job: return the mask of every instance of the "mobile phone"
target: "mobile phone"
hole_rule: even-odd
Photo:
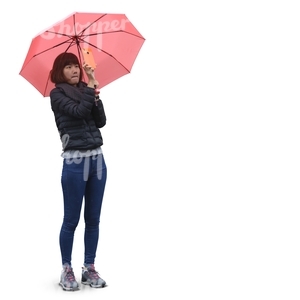
[[[92,51],[90,48],[83,48],[82,50],[83,58],[84,62],[90,66],[94,69],[96,68],[96,65]]]

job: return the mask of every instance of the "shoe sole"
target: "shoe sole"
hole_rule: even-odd
[[[105,283],[100,285],[94,285],[91,283],[87,281],[82,281],[80,282],[84,285],[88,285],[93,288],[103,288],[107,285]]]
[[[58,284],[62,287],[62,289],[65,291],[78,291],[79,289],[79,287],[74,288],[70,288],[66,287],[61,283]]]

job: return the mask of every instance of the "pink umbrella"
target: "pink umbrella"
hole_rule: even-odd
[[[52,67],[53,62],[57,55],[63,52],[71,52],[77,55],[80,61],[83,62],[83,49],[89,49],[93,54],[96,65],[95,76],[99,83],[99,88],[103,87],[115,80],[131,72],[135,60],[145,40],[145,39],[137,30],[124,14],[92,13],[81,13],[75,12],[63,20],[53,25],[33,38],[29,49],[21,70],[19,74],[35,87],[46,98],[54,86],[49,77],[49,73]]]

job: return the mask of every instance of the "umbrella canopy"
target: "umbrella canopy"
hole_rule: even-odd
[[[102,88],[113,81],[131,72],[132,67],[137,56],[145,40],[143,37],[124,14],[92,13],[75,12],[61,21],[56,23],[33,38],[23,65],[19,74],[29,82],[45,97],[49,96],[50,92],[54,85],[50,80],[49,73],[51,70],[54,60],[60,53],[67,52],[71,52],[78,56],[80,62],[83,63],[82,49],[89,49],[92,51],[96,65],[95,76],[99,84],[98,88]]]

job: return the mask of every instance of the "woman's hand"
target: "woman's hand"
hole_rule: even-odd
[[[88,64],[84,63],[83,65],[83,69],[85,72],[88,78],[88,87],[94,88],[98,87],[99,83],[98,82],[95,78],[94,69],[90,66]]]

